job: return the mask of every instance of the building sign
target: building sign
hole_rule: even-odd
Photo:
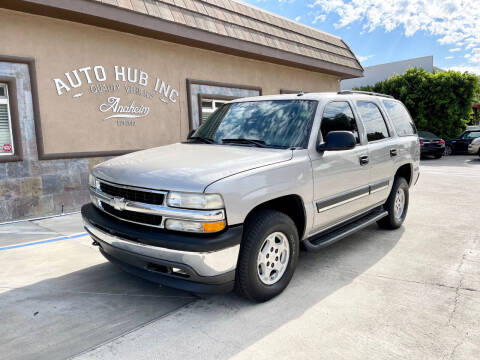
[[[70,96],[76,99],[88,94],[98,97],[99,101],[96,105],[104,120],[114,119],[118,126],[135,126],[138,119],[147,117],[150,113],[151,107],[160,104],[166,105],[176,103],[180,92],[164,80],[139,69],[131,67],[114,65],[111,70],[101,65],[95,65],[72,70],[59,77],[53,79],[55,90],[58,96]],[[135,96],[135,100],[132,100],[131,94]]]

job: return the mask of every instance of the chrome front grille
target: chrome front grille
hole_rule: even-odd
[[[95,187],[90,186],[90,194],[92,202],[95,206],[111,216],[121,220],[138,224],[159,228],[164,228],[164,223],[166,219],[183,219],[192,221],[209,222],[219,221],[225,219],[225,213],[224,209],[212,210],[197,210],[177,208],[170,207],[165,204],[166,202],[167,191],[154,190],[112,183],[101,179],[96,179],[97,183]]]
[[[101,202],[101,205],[104,211],[116,217],[129,221],[141,224],[145,224],[159,227],[162,221],[162,217],[160,216],[142,213],[133,211],[125,210],[117,210],[112,206],[104,202]]]
[[[100,182],[100,189],[101,191],[114,197],[119,197],[127,200],[144,203],[150,204],[161,205],[164,203],[165,195],[164,193],[155,191],[141,190],[130,187],[116,185],[109,183],[104,182]]]

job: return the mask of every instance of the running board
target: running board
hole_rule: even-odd
[[[370,225],[387,216],[388,212],[381,208],[371,212],[364,216],[351,222],[335,228],[313,236],[304,240],[303,243],[308,251],[317,251],[336,242],[349,235]]]

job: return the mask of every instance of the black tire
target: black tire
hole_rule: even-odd
[[[439,159],[442,158],[443,154],[439,153],[440,154],[435,154],[434,157],[435,159]]]
[[[290,217],[281,212],[273,210],[262,209],[249,216],[245,224],[240,253],[237,266],[236,281],[236,291],[239,295],[256,302],[264,302],[280,294],[288,285],[292,277],[298,261],[299,247],[298,233],[295,224]],[[276,232],[280,232],[286,235],[288,241],[290,254],[288,260],[285,271],[278,281],[271,285],[264,284],[260,278],[257,262],[258,255],[261,247],[268,236]]]
[[[409,187],[407,181],[402,177],[395,177],[391,192],[385,204],[384,205],[384,209],[388,212],[387,216],[379,220],[377,223],[381,228],[388,229],[396,229],[400,227],[405,219],[408,210],[409,198]],[[400,189],[402,189],[404,193],[404,197],[405,201],[403,211],[400,217],[395,217],[395,202],[397,191]]]
[[[451,146],[447,145],[445,148],[444,155],[447,156],[453,155],[453,148],[452,150]]]

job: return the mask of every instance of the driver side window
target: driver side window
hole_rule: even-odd
[[[332,131],[349,131],[353,133],[356,139],[357,145],[360,141],[357,124],[351,108],[348,102],[340,101],[335,101],[327,104],[324,111],[321,123],[321,131],[323,142],[325,142],[327,138],[328,133]]]

